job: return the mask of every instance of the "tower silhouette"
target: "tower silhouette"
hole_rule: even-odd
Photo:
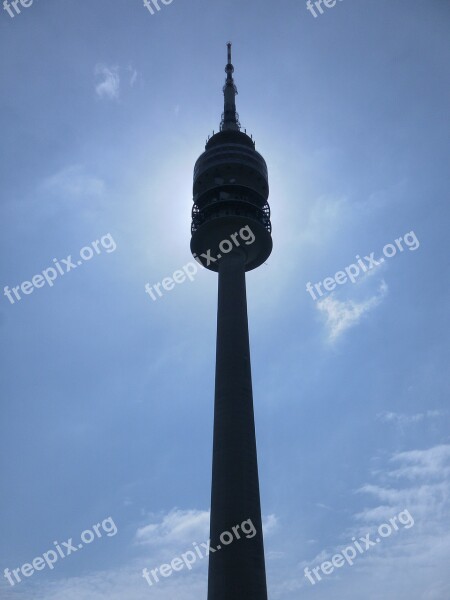
[[[218,272],[218,300],[213,457],[210,534],[212,551],[209,556],[208,600],[267,600],[267,594],[253,402],[247,310],[245,272],[260,266],[270,255],[272,247],[267,164],[255,148],[254,140],[242,131],[236,108],[237,89],[233,77],[234,68],[231,61],[231,43],[227,43],[228,61],[225,70],[227,75],[224,89],[224,110],[219,131],[207,141],[204,153],[197,159],[194,169],[191,252],[210,271]],[[232,541],[220,535],[249,520],[257,532],[252,538],[239,530]]]

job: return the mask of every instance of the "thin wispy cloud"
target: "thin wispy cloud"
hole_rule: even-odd
[[[412,414],[406,414],[387,411],[378,414],[376,418],[383,422],[390,423],[404,427],[431,419],[441,418],[447,414],[443,411],[437,410],[428,410],[424,412]]]
[[[393,580],[393,597],[405,598],[418,597],[440,599],[448,596],[450,588],[443,575],[443,568],[450,554],[450,535],[448,531],[448,521],[450,517],[450,482],[448,478],[450,470],[450,445],[444,444],[428,448],[396,453],[390,457],[385,470],[375,475],[378,481],[362,486],[358,491],[371,498],[376,506],[368,507],[355,515],[355,520],[362,525],[352,533],[355,535],[388,520],[398,512],[407,509],[416,521],[413,528],[390,540],[381,553],[375,553],[367,557],[366,569],[370,569],[380,577],[392,571],[390,565],[395,564],[397,574]],[[425,585],[427,590],[426,596],[417,592]]]
[[[95,87],[96,94],[100,98],[105,98],[111,100],[118,99],[120,92],[120,83],[119,68],[115,66],[113,67],[109,67],[98,63],[95,68],[95,74],[97,81]]]
[[[5,588],[2,592],[2,600],[70,600],[121,600],[125,599],[130,600],[197,600],[201,598],[206,598],[207,580],[204,570],[182,572],[162,581],[150,589],[147,583],[142,577],[142,568],[159,566],[148,562],[136,562],[127,566],[109,570],[98,571],[77,577],[72,577],[46,582],[31,581],[27,589],[18,589]]]
[[[381,519],[386,519],[405,507],[422,521],[422,527],[427,520],[430,526],[434,523],[434,528],[442,526],[441,520],[445,520],[450,513],[450,482],[448,478],[450,471],[450,445],[443,444],[426,449],[405,451],[393,454],[389,459],[385,469],[374,474],[376,481],[361,486],[357,491],[371,497],[378,504],[374,507],[367,507],[355,516],[356,520],[365,524],[376,523]]]
[[[136,534],[136,542],[139,544],[162,545],[166,545],[190,543],[207,539],[209,527],[209,511],[189,510],[172,509],[169,513],[159,517],[159,519],[152,517],[152,522],[139,528]]]
[[[376,538],[377,528],[405,510],[412,516],[407,529],[400,528],[387,538],[357,558],[352,566],[334,573],[316,586],[317,599],[324,600],[330,597],[353,597],[353,590],[365,586],[367,600],[377,600],[379,592],[373,582],[389,580],[388,594],[384,589],[383,596],[392,600],[404,600],[412,598],[424,598],[436,600],[447,598],[450,587],[443,572],[450,553],[450,536],[447,525],[450,514],[450,484],[448,477],[450,466],[450,445],[444,444],[425,449],[395,453],[388,458],[383,469],[373,474],[373,480],[356,489],[356,494],[364,499],[366,506],[353,514],[350,526],[342,531],[335,545],[323,548],[312,558],[301,561],[297,567],[302,576],[294,577],[280,585],[280,589],[311,589],[303,574],[304,568],[320,564],[351,544],[351,540],[369,533],[372,540]]]
[[[194,542],[206,542],[209,536],[209,512],[195,509],[183,510],[175,508],[164,514],[149,516],[150,522],[138,528],[134,537],[134,549],[139,551],[139,556],[128,560],[119,568],[107,570],[95,570],[83,576],[58,579],[49,584],[44,581],[34,580],[26,593],[27,600],[55,600],[62,598],[69,600],[82,600],[88,597],[93,600],[118,600],[125,597],[131,600],[143,600],[149,597],[148,585],[142,577],[143,567],[153,568],[191,549]],[[208,562],[205,558],[194,570],[180,573],[162,581],[151,590],[152,598],[159,600],[192,600],[206,596]],[[265,535],[270,535],[278,526],[278,518],[273,513],[263,519],[263,527]],[[5,600],[19,597],[13,592],[9,593],[5,585]]]
[[[138,77],[138,73],[136,69],[130,66],[128,68],[130,75],[129,83],[130,87],[133,87],[134,86],[136,82]]]
[[[105,190],[105,184],[102,179],[89,173],[83,165],[71,165],[60,170],[54,174],[49,176],[43,180],[42,185],[43,190],[66,196],[74,197],[97,196],[101,196]]]
[[[378,293],[366,300],[360,302],[353,300],[349,300],[341,301],[337,299],[334,293],[317,302],[317,309],[325,315],[326,319],[326,326],[328,330],[328,338],[330,342],[334,342],[348,329],[358,324],[365,315],[382,302],[388,291],[388,287],[384,279],[378,289]]]
[[[203,541],[209,538],[210,511],[196,510],[182,510],[174,508],[166,514],[157,516],[150,516],[151,522],[140,527],[137,531],[135,537],[135,542],[140,545],[143,544],[155,546],[161,546],[191,544],[196,541]],[[269,535],[278,528],[278,517],[274,514],[269,514],[263,518],[263,529],[264,535]]]
[[[119,66],[109,66],[102,64],[97,64],[94,71],[96,80],[95,89],[96,95],[101,99],[114,100],[118,100],[121,95],[123,82],[131,88],[134,87],[138,79],[138,71],[131,65],[122,68]]]
[[[343,196],[324,195],[319,197],[313,202],[301,208],[303,212],[302,217],[302,225],[301,230],[294,226],[296,222],[295,220],[286,223],[286,228],[288,232],[292,231],[293,243],[306,242],[311,245],[316,246],[323,245],[324,241],[335,234],[337,226],[343,222],[349,215],[351,208],[348,198]]]
[[[277,529],[279,524],[277,516],[273,514],[271,514],[264,518],[263,519],[263,535],[268,536],[272,533]]]
[[[398,468],[390,472],[391,477],[412,479],[427,478],[437,478],[442,479],[450,475],[450,445],[440,445],[426,450],[416,450],[399,453],[392,458],[392,462],[399,465]],[[450,482],[448,482],[449,488],[450,491]]]

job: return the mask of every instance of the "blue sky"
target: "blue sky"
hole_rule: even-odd
[[[448,391],[448,115],[449,3],[443,0],[343,0],[314,19],[303,2],[175,0],[152,16],[139,0],[36,0],[13,18],[0,8],[1,88],[1,289],[16,287],[71,255],[77,267],[12,302],[3,294],[0,302],[2,419],[1,423],[0,572],[18,567],[111,516],[118,530],[13,586],[1,577],[0,596],[7,600],[206,599],[206,559],[150,588],[141,575],[142,567],[155,568],[208,538],[217,276],[204,270],[155,302],[143,291],[191,261],[189,250],[193,165],[220,119],[227,41],[232,39],[240,118],[269,165],[274,249],[269,261],[247,277],[254,388],[269,592],[271,600],[340,600],[364,597],[368,600],[445,600],[449,598],[450,449]],[[313,586],[303,573],[406,509],[414,519],[414,526],[401,529]],[[383,247],[413,231],[419,243],[315,301],[305,289],[356,262],[356,255],[381,257]],[[80,260],[80,250],[99,240],[91,260]]]

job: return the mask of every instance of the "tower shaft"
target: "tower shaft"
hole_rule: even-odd
[[[266,261],[272,250],[268,173],[266,161],[256,150],[254,140],[241,130],[236,107],[237,89],[233,79],[234,67],[231,61],[231,42],[227,46],[226,80],[224,87],[224,108],[220,130],[209,139],[194,168],[191,252],[206,268],[219,273],[213,459],[210,532],[211,550],[209,557],[208,600],[267,600],[267,592],[257,458],[247,312],[245,273],[258,267]],[[238,235],[242,241],[231,248],[228,240],[236,241]]]
[[[230,254],[221,258],[219,267],[214,432],[211,514],[211,547],[215,549],[220,545],[221,550],[209,555],[208,600],[267,600],[267,594],[255,431],[245,282],[246,256],[242,250],[236,249]],[[219,537],[225,531],[233,533],[233,542],[225,546]],[[233,528],[244,523],[248,536],[239,528],[240,540],[233,532]]]

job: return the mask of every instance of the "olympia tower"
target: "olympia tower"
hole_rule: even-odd
[[[208,140],[204,152],[198,159],[194,167],[191,252],[207,269],[218,272],[218,301],[213,455],[210,534],[212,549],[220,546],[220,534],[250,519],[258,533],[251,539],[243,536],[209,555],[208,600],[267,600],[267,594],[253,402],[247,310],[245,273],[260,266],[270,255],[272,247],[267,164],[256,150],[254,140],[242,131],[236,108],[237,89],[233,77],[234,68],[231,61],[231,43],[228,43],[228,61],[225,68],[224,105],[220,130]],[[255,238],[253,244],[227,245],[227,252],[218,247],[223,240],[230,240],[244,227],[250,228]],[[206,259],[202,254],[215,257],[215,261]]]

